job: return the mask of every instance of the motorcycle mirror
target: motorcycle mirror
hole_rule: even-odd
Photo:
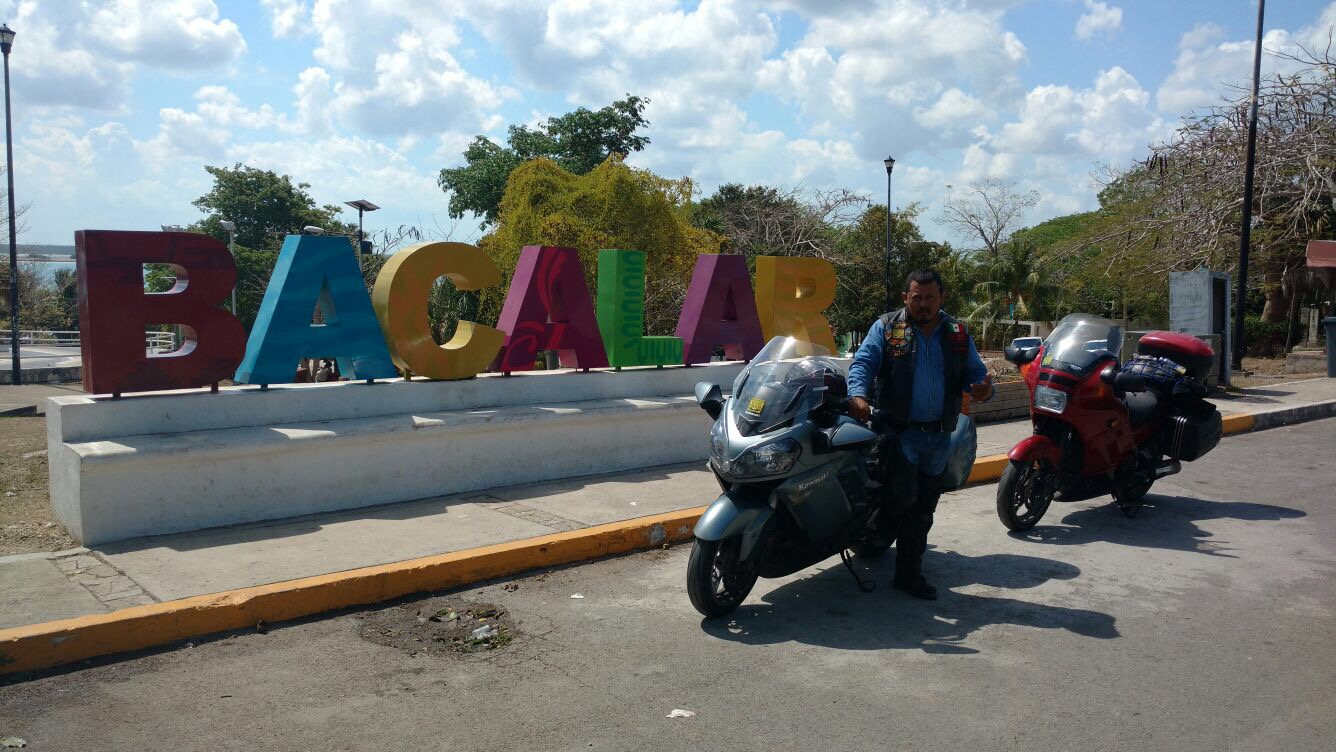
[[[1010,345],[1004,348],[1004,358],[1015,365],[1024,365],[1033,361],[1038,355],[1040,348],[1039,346],[1024,348],[1020,348]]]
[[[708,382],[699,382],[695,387],[695,395],[699,406],[707,412],[712,419],[717,419],[722,412],[724,401],[720,385]]]

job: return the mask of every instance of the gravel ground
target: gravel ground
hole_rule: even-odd
[[[0,455],[0,502],[0,555],[63,550],[77,545],[54,518],[49,503],[45,417],[0,417],[0,444],[6,448]]]

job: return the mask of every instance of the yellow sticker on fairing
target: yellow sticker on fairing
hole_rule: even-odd
[[[765,400],[760,398],[752,398],[749,402],[747,408],[747,412],[755,414],[758,414],[762,412],[765,405]]]

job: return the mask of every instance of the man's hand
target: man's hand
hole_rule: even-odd
[[[870,419],[871,413],[871,406],[864,397],[855,396],[850,399],[848,406],[848,414],[856,420],[862,422],[866,422]]]
[[[982,383],[972,384],[968,387],[971,400],[975,402],[982,402],[987,400],[993,395],[993,386],[991,376],[986,376]]]

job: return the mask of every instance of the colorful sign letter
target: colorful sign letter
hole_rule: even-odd
[[[410,246],[391,257],[381,270],[373,288],[372,301],[394,363],[407,371],[433,379],[450,380],[467,379],[486,369],[496,356],[506,339],[502,331],[465,320],[459,320],[454,336],[446,344],[438,346],[432,337],[427,307],[434,281],[445,276],[461,291],[472,291],[501,284],[501,272],[492,259],[475,246],[456,242],[430,242]]]
[[[523,247],[498,323],[498,328],[507,333],[504,347],[495,367],[504,372],[533,370],[539,350],[558,350],[562,367],[585,369],[607,367],[608,363],[577,250],[571,248],[529,245]]]
[[[245,332],[236,318],[217,306],[229,297],[237,276],[233,260],[225,244],[209,236],[191,233],[91,231],[76,231],[76,261],[79,297],[83,388],[90,393],[118,393],[199,387],[228,378],[243,355]],[[165,354],[146,354],[145,328],[159,324],[180,324],[185,341],[181,349]],[[177,282],[172,290],[162,293],[144,293],[144,263],[170,264],[176,268]]]
[[[610,366],[617,367],[682,364],[683,341],[677,337],[643,337],[645,280],[645,252],[629,250],[600,250],[598,257],[597,317]]]
[[[292,382],[298,361],[304,358],[337,358],[341,374],[351,379],[391,378],[397,375],[369,298],[352,248],[344,237],[288,236],[285,240],[248,342],[245,357],[233,378],[238,382],[264,384]],[[325,323],[312,325],[312,316],[318,303]]]
[[[717,255],[701,254],[697,260],[675,334],[684,340],[686,364],[708,362],[715,346],[723,344],[726,357],[735,360],[748,360],[765,346],[744,256]]]
[[[829,261],[817,258],[757,256],[756,261],[756,299],[763,335],[767,341],[776,336],[790,336],[825,347],[832,354],[837,352],[831,326],[822,312],[833,303],[836,292],[835,269]]]

